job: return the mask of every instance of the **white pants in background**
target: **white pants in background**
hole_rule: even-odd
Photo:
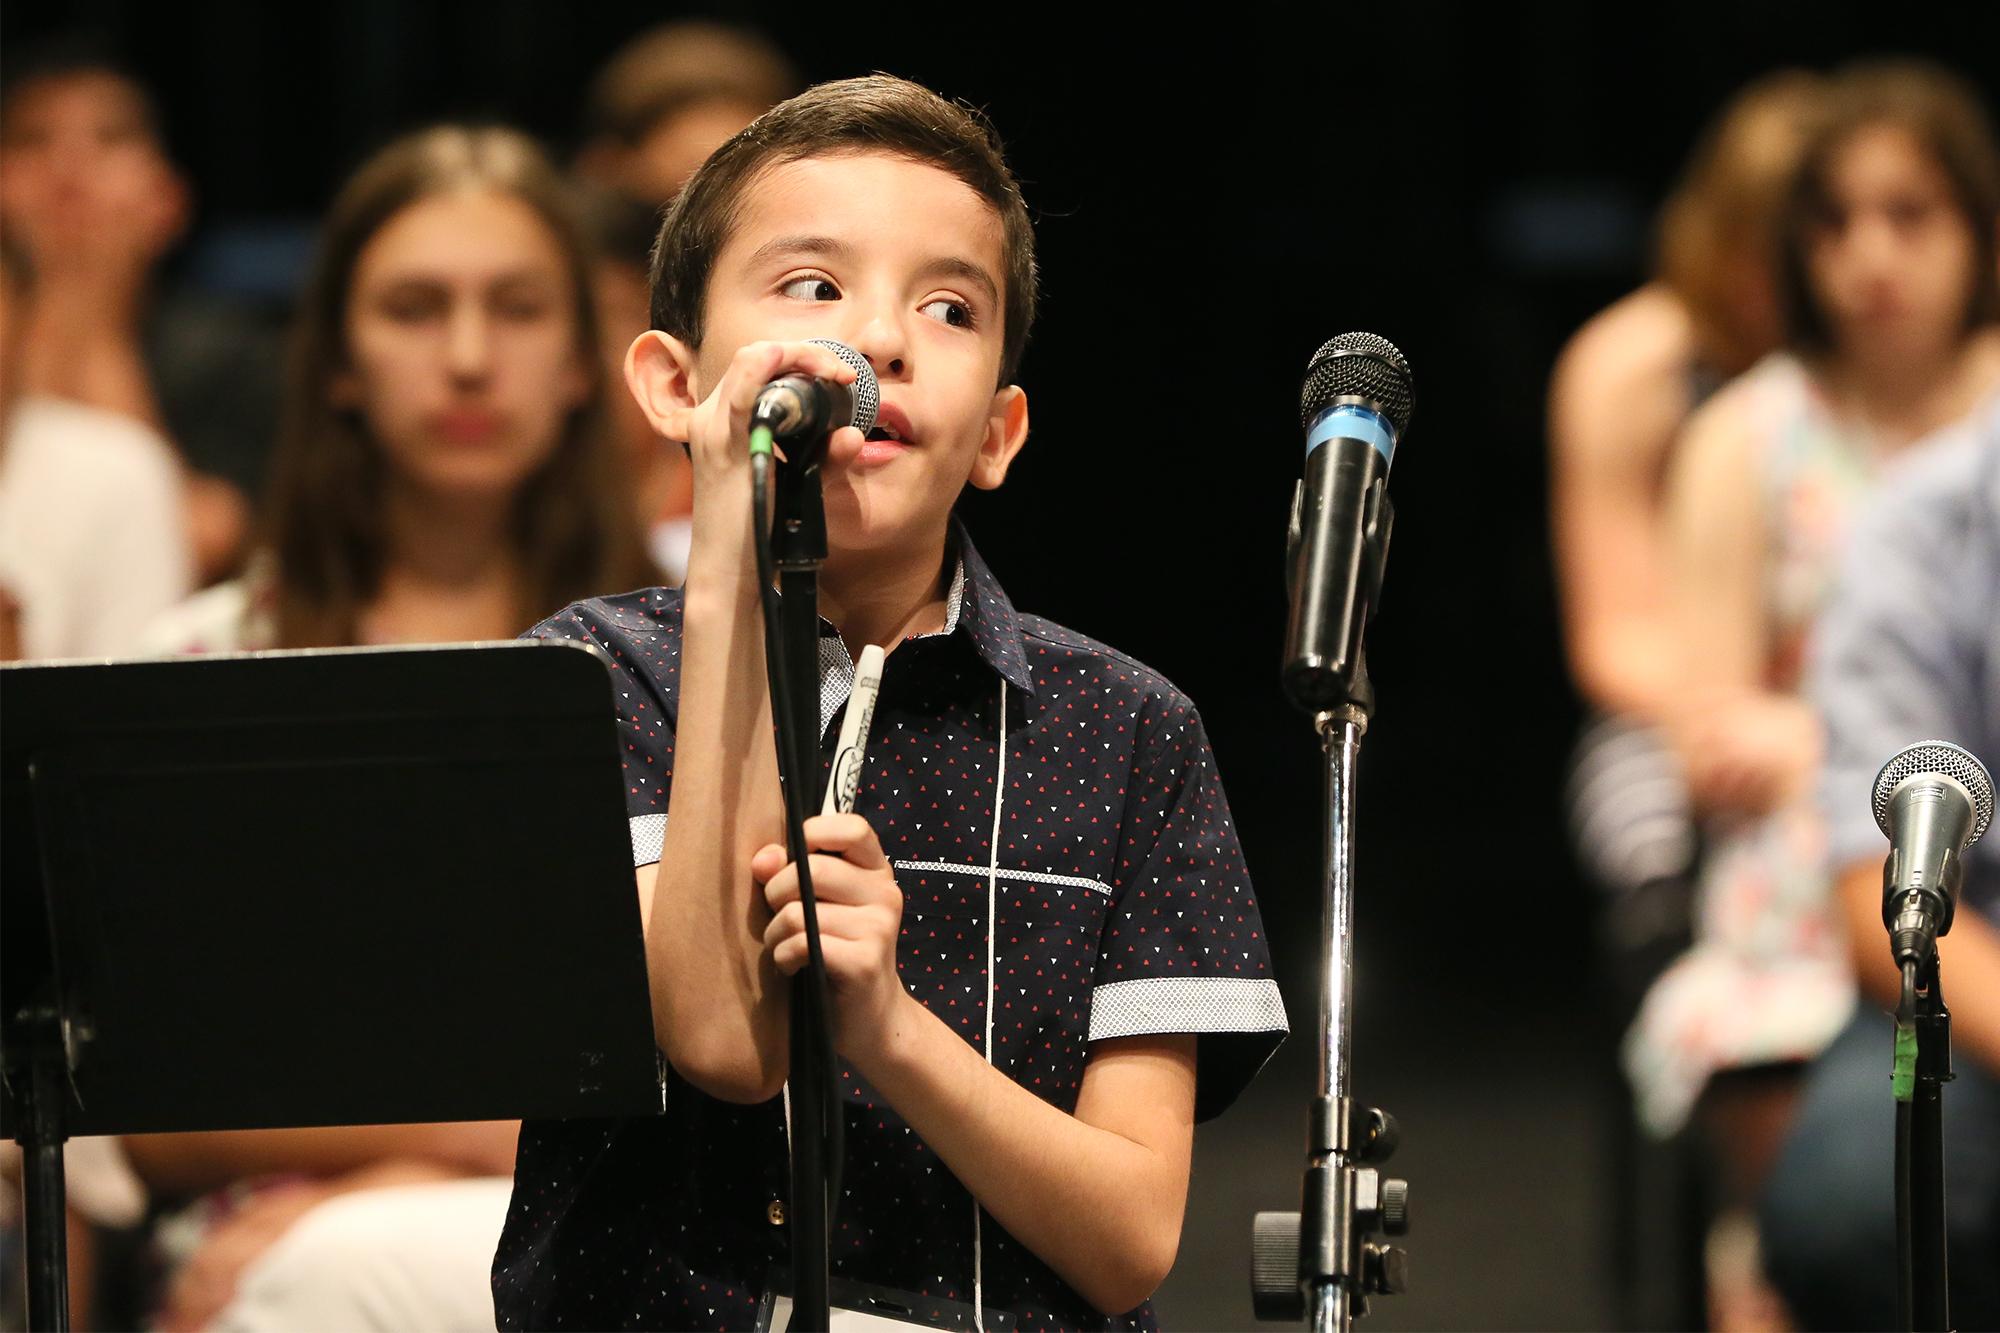
[[[509,1177],[376,1188],[335,1197],[306,1213],[244,1273],[235,1298],[211,1326],[222,1333],[434,1333],[489,1332],[496,1326],[489,1274],[511,1194]]]

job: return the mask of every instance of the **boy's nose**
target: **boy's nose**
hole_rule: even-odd
[[[867,358],[880,378],[899,378],[907,373],[908,348],[900,322],[891,316],[876,313],[870,317],[851,340],[851,344]]]

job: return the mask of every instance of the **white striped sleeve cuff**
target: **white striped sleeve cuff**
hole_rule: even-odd
[[[664,813],[629,818],[629,827],[634,869],[660,861],[667,817]]]
[[[1287,1032],[1289,1028],[1277,983],[1269,979],[1202,977],[1159,977],[1104,983],[1092,989],[1089,1041],[1139,1035],[1179,1033],[1201,1034]]]

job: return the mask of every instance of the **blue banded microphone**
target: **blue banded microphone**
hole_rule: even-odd
[[[773,437],[787,446],[787,457],[797,464],[818,460],[832,431],[853,424],[865,434],[874,428],[879,407],[878,379],[866,357],[853,347],[828,337],[806,340],[831,351],[857,373],[851,386],[794,371],[772,380],[759,393],[752,412],[752,425],[769,428]]]
[[[1306,471],[1295,489],[1289,535],[1289,615],[1282,678],[1286,695],[1300,708],[1317,713],[1351,701],[1366,706],[1367,694],[1361,638],[1379,591],[1393,513],[1386,489],[1394,449],[1413,411],[1412,378],[1406,360],[1395,346],[1376,335],[1356,332],[1330,339],[1311,358],[1301,396],[1301,417],[1306,436]]]

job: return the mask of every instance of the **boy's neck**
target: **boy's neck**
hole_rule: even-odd
[[[862,647],[873,642],[891,653],[905,638],[942,631],[946,620],[946,593],[949,583],[943,567],[948,544],[942,532],[914,555],[892,552],[845,553],[822,569],[820,583],[820,613],[838,628],[850,654],[857,656]]]

